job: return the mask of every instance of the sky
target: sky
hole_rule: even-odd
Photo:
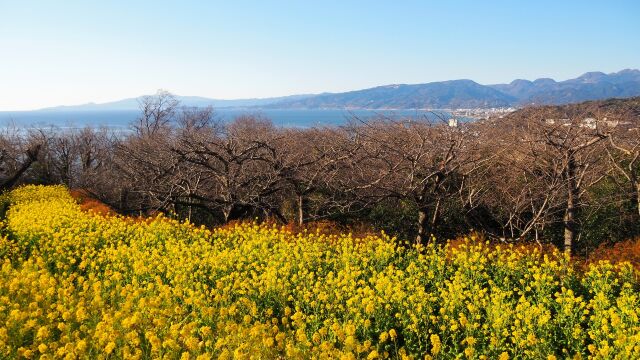
[[[419,83],[468,78],[483,84],[511,82],[515,78],[533,79],[547,77],[563,80],[576,77],[587,71],[615,72],[627,68],[640,68],[640,1],[574,1],[477,1],[471,0],[413,1],[409,0],[369,1],[350,0],[294,1],[135,1],[62,1],[0,0],[0,111],[36,109],[51,106],[113,101],[166,89],[176,94],[225,99],[265,97],[324,92],[339,92],[397,83]]]

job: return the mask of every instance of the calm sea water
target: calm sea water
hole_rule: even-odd
[[[303,128],[342,125],[347,123],[349,119],[355,116],[362,119],[367,119],[381,115],[393,118],[404,118],[408,117],[437,120],[436,116],[431,112],[418,110],[385,110],[381,111],[375,110],[334,110],[324,109],[302,110],[265,109],[261,110],[227,109],[215,109],[216,116],[224,121],[228,121],[240,115],[253,114],[261,115],[272,120],[275,125],[283,127],[299,127]],[[0,112],[0,127],[13,126],[20,128],[46,128],[50,127],[65,128],[105,127],[123,130],[130,128],[130,124],[139,116],[139,111],[135,110],[81,111],[33,111],[11,112]]]

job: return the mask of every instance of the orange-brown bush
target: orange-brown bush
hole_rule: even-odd
[[[82,210],[87,211],[91,211],[97,214],[104,215],[115,215],[114,210],[104,203],[94,197],[87,191],[83,189],[73,189],[69,191],[71,195],[80,205]]]
[[[616,243],[612,245],[608,244],[602,244],[591,254],[587,260],[588,263],[596,263],[602,260],[607,260],[614,264],[624,262],[626,261],[632,264],[636,269],[640,270],[640,238],[638,238]]]

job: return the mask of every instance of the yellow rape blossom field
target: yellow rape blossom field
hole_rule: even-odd
[[[273,226],[243,223],[232,228],[210,230],[160,216],[143,221],[116,216],[103,216],[83,211],[63,187],[23,186],[3,196],[8,208],[1,224],[0,257],[0,358],[70,358],[264,359],[285,358],[353,359],[452,359],[566,359],[640,359],[640,308],[638,275],[628,263],[614,266],[603,262],[584,270],[576,270],[565,255],[489,245],[471,238],[456,248],[432,246],[411,249],[384,235],[356,238],[348,234],[338,236],[315,233],[295,234]]]

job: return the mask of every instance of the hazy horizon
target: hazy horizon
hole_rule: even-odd
[[[4,55],[0,59],[0,111],[32,110],[55,106],[108,102],[152,93],[161,88],[185,96],[199,96],[217,99],[245,99],[349,91],[390,84],[412,84],[468,78],[482,84],[507,83],[515,79],[552,78],[559,81],[576,77],[588,71],[616,72],[623,69],[639,67],[640,4],[632,0],[592,4],[575,1],[522,3],[499,1],[478,3],[468,0],[452,2],[424,2],[420,1],[373,3],[363,1],[308,3],[281,1],[266,4],[259,1],[159,3],[150,1],[90,3],[75,1],[56,3],[42,1],[0,2],[0,42]]]

